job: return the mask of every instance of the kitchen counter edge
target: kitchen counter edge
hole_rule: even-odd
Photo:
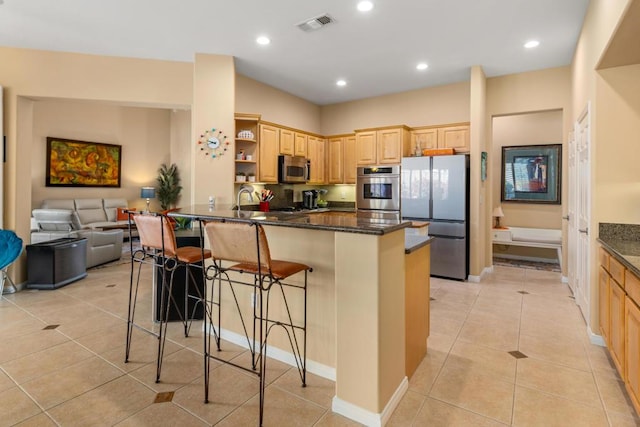
[[[597,241],[620,262],[633,272],[636,276],[640,277],[640,242],[617,239],[607,239],[598,237]]]

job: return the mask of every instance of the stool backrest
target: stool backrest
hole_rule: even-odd
[[[141,246],[163,251],[164,255],[172,256],[176,256],[176,242],[175,233],[169,220],[164,215],[135,214],[133,217],[139,234]]]
[[[213,260],[225,260],[234,262],[258,264],[258,259],[262,267],[270,271],[271,267],[271,258],[266,235],[263,228],[260,224],[251,223],[225,222],[215,221],[206,224],[205,228],[209,242]]]

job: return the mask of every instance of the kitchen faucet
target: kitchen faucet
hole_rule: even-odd
[[[239,212],[241,208],[240,203],[241,196],[244,192],[248,194],[250,198],[250,201],[253,201],[253,194],[254,190],[253,186],[249,185],[242,185],[239,190],[237,196],[237,203],[236,205]]]

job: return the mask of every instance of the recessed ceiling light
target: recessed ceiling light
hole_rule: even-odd
[[[536,40],[530,40],[524,44],[524,47],[528,49],[534,48],[538,46],[539,46],[540,42]]]
[[[357,4],[357,9],[362,12],[367,12],[373,9],[373,3],[370,1],[365,1],[362,1]]]
[[[264,36],[261,36],[256,39],[256,42],[261,45],[266,45],[270,44],[270,40],[268,37]]]
[[[342,87],[342,86],[346,86],[347,82],[345,80],[341,79],[336,82],[336,85]]]
[[[428,64],[424,63],[418,63],[416,67],[417,70],[426,70],[428,68]]]

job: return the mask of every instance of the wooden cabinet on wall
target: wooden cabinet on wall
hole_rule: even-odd
[[[281,128],[279,132],[279,154],[288,155],[294,156],[294,148],[295,142],[294,131],[287,129]]]
[[[355,184],[356,182],[357,169],[356,146],[356,139],[355,135],[351,135],[344,137],[344,149],[343,151],[344,155],[344,184]]]
[[[239,159],[235,156],[235,174],[242,173],[248,176],[251,175],[258,176],[259,138],[259,133],[258,124],[260,119],[260,115],[252,114],[243,114],[237,113],[235,116],[235,153],[244,153],[245,159]]]
[[[260,124],[259,129],[260,127],[259,160],[259,181],[267,183],[277,183],[278,179],[278,164],[279,140],[280,130],[278,127],[266,124]]]
[[[305,133],[295,132],[294,137],[294,151],[293,155],[298,156],[307,157],[307,147],[308,137]]]
[[[344,138],[340,137],[332,137],[327,140],[327,151],[328,153],[327,157],[328,161],[327,168],[327,179],[329,184],[339,184],[344,182]]]
[[[440,126],[433,126],[414,128],[411,132],[411,139],[410,150],[413,155],[417,148],[421,151],[422,149],[453,148],[457,152],[468,152],[470,149],[470,126],[466,123],[456,124]]]
[[[325,161],[325,140],[315,136],[309,135],[307,141],[307,157],[310,163],[310,178],[307,183],[310,184],[326,184]]]
[[[403,156],[409,156],[409,147],[410,141],[409,128],[405,126],[394,126],[394,127],[370,129],[356,130],[356,157],[357,165],[399,164]]]

